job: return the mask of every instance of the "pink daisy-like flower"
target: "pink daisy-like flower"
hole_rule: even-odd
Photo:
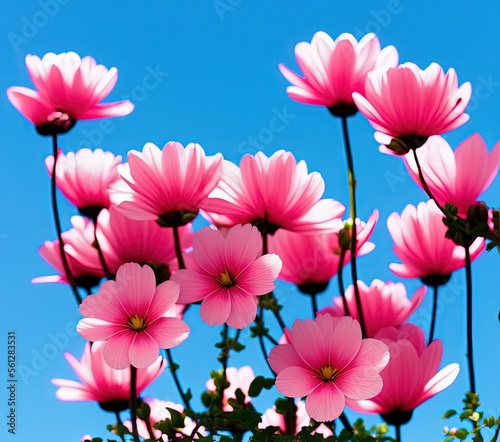
[[[192,265],[187,269],[176,271],[171,278],[180,285],[179,303],[188,304],[202,300],[200,314],[203,321],[210,325],[220,325],[224,322],[231,327],[241,329],[252,323],[255,318],[257,309],[257,297],[271,292],[275,287],[274,282],[281,268],[281,261],[277,255],[267,254],[262,256],[262,238],[256,227],[248,225],[238,225],[230,228],[225,237],[220,231],[205,227],[193,235]]]
[[[459,366],[455,363],[449,365],[438,372],[443,353],[443,344],[438,338],[426,346],[424,334],[421,328],[413,324],[407,323],[398,328],[388,327],[380,330],[376,337],[385,343],[389,349],[391,357],[388,364],[380,373],[383,380],[383,387],[379,394],[368,400],[347,400],[347,405],[358,412],[381,414],[385,421],[390,424],[404,424],[410,420],[414,409],[422,403],[446,388],[454,381],[459,372]]]
[[[398,276],[405,278],[421,278],[423,282],[434,286],[437,281],[447,282],[451,273],[465,266],[465,249],[461,246],[455,244],[452,240],[445,237],[447,228],[442,221],[443,216],[432,199],[426,203],[422,202],[416,207],[408,204],[401,215],[392,212],[387,221],[387,226],[394,242],[393,251],[402,262],[401,264],[393,263],[389,266],[392,272]],[[484,239],[478,237],[470,247],[471,260],[475,260],[484,249]]]
[[[408,319],[419,306],[423,300],[428,288],[424,286],[420,287],[413,295],[409,301],[405,287],[402,283],[385,282],[375,279],[368,288],[362,281],[358,281],[358,286],[363,310],[363,314],[368,337],[375,337],[376,333],[381,329],[388,326],[399,326],[408,320]],[[341,317],[345,315],[342,298],[336,296],[333,300],[333,305],[323,309],[317,314],[323,314],[328,313],[335,317]],[[350,316],[359,321],[359,317],[354,292],[354,288],[351,284],[347,289],[345,293]]]
[[[69,268],[77,286],[89,289],[97,285],[104,275],[99,259],[97,249],[92,246],[94,239],[94,225],[91,220],[78,216],[72,216],[71,221],[73,228],[68,231],[62,233],[62,237]],[[59,282],[64,283],[68,283],[66,278],[59,247],[59,240],[47,241],[39,248],[40,255],[61,274],[59,275],[39,277],[32,280],[33,283]]]
[[[379,393],[382,388],[382,380],[379,373],[387,364],[389,357],[388,347],[379,340],[368,338],[363,340],[359,323],[351,317],[335,318],[328,314],[316,316],[315,321],[308,319],[295,321],[292,328],[292,343],[278,345],[271,350],[268,360],[273,370],[277,373],[276,384],[278,391],[288,397],[306,397],[306,411],[309,416],[319,422],[330,421],[339,417],[344,408],[346,398],[359,400],[368,399]]]
[[[370,72],[367,76],[364,94],[353,92],[353,99],[359,110],[376,130],[375,138],[381,145],[381,151],[399,155],[405,154],[411,150],[422,146],[430,136],[444,133],[464,124],[470,118],[464,112],[471,95],[471,85],[468,81],[459,87],[456,73],[452,68],[445,74],[439,64],[431,63],[424,71],[412,63],[405,63],[395,68],[379,68]]]
[[[184,148],[180,142],[168,142],[161,151],[154,143],[147,143],[141,152],[132,150],[128,155],[128,164],[119,166],[119,172],[128,186],[120,185],[113,190],[111,197],[113,203],[117,205],[127,217],[136,220],[156,220],[160,225],[168,227],[184,225],[191,221],[196,217],[203,202],[219,181],[222,171],[222,155],[206,156],[204,151],[199,144],[191,143]]]
[[[109,210],[102,210],[98,218],[97,237],[110,273],[114,274],[123,263],[134,262],[141,264],[151,263],[168,267],[163,269],[169,273],[178,268],[173,236],[169,229],[160,227],[155,221],[137,221],[129,219],[115,206],[111,206]],[[183,250],[192,246],[192,234],[190,224],[179,228],[180,239]]]
[[[219,184],[205,204],[203,209],[209,219],[217,225],[225,227],[241,224],[251,223],[261,228],[265,227],[267,232],[272,234],[279,228],[307,233],[314,233],[318,230],[335,231],[338,226],[338,222],[345,210],[343,205],[332,199],[321,199],[325,186],[324,182],[320,174],[316,172],[308,173],[307,166],[303,160],[297,163],[292,153],[281,150],[268,157],[260,151],[254,156],[246,154],[241,160],[239,168],[229,161],[224,161],[223,174]]]
[[[42,59],[34,55],[26,55],[26,61],[27,71],[37,90],[14,86],[7,89],[7,95],[12,104],[29,120],[37,127],[37,131],[43,135],[66,132],[72,128],[77,120],[93,119],[128,115],[135,107],[129,100],[111,103],[99,103],[107,97],[116,83],[118,74],[116,68],[108,69],[102,65],[97,65],[93,57],[87,56],[81,59],[79,55],[73,52],[59,54],[47,53]]]
[[[460,143],[454,152],[450,146],[442,137],[438,136],[431,137],[418,151],[418,158],[425,181],[432,194],[443,207],[446,202],[454,204],[458,210],[458,214],[465,217],[470,206],[476,203],[480,194],[484,192],[496,176],[500,165],[500,141],[497,142],[489,154],[483,138],[477,133],[475,133]],[[411,177],[423,189],[419,176],[417,166],[412,154],[406,154],[404,160]]]
[[[311,43],[303,42],[298,43],[295,48],[295,54],[298,64],[305,77],[301,77],[280,63],[279,67],[281,72],[293,85],[287,88],[288,95],[293,99],[301,103],[325,106],[336,116],[348,116],[356,113],[357,109],[352,98],[352,92],[364,93],[366,76],[369,71],[379,66],[396,67],[398,62],[398,55],[396,50],[392,45],[381,50],[379,41],[375,34],[371,33],[366,35],[358,42],[351,34],[345,33],[340,35],[335,41],[325,32],[317,32],[313,37]]]
[[[282,260],[283,266],[278,278],[296,284],[301,291],[305,293],[315,292],[319,293],[327,288],[329,280],[337,273],[341,254],[341,247],[339,243],[339,232],[343,225],[339,220],[337,232],[326,234],[319,233],[312,235],[301,234],[280,229],[269,239],[269,248],[272,253],[276,253]],[[357,218],[357,256],[361,256],[371,251],[376,246],[372,243],[367,242],[373,231],[378,217],[378,211],[374,211],[366,224]],[[350,262],[350,249],[344,256],[344,265]]]
[[[100,210],[110,207],[109,186],[119,179],[117,165],[121,163],[121,156],[116,156],[110,152],[105,152],[101,149],[92,150],[84,148],[75,153],[70,152],[66,155],[60,150],[57,157],[56,183],[58,187],[67,199],[78,208],[81,214],[95,219]],[[45,163],[49,174],[51,177],[54,165],[54,158],[52,155],[47,157]]]
[[[274,405],[271,409],[267,409],[262,416],[262,422],[258,424],[259,428],[264,429],[270,426],[278,427],[285,434],[292,434],[287,425],[291,425],[286,420],[285,415],[276,412],[276,408]],[[309,427],[311,423],[311,419],[306,411],[305,403],[302,401],[296,401],[295,405],[297,407],[295,419],[295,427],[293,430],[293,434],[297,434],[304,427]],[[333,433],[326,425],[321,424],[310,434],[315,434],[317,433],[322,434],[325,438],[333,435]]]
[[[166,409],[169,408],[175,410],[181,413],[184,411],[184,406],[168,401],[164,401],[148,397],[143,400],[150,406],[149,425],[153,432],[155,440],[161,440],[165,442],[168,442],[169,438],[159,430],[154,428],[154,424],[171,418],[170,412]],[[196,423],[191,418],[187,417],[184,420],[184,428],[177,428],[179,437],[182,435],[190,435],[196,427]],[[146,440],[151,439],[146,422],[141,419],[137,418],[137,423],[138,435]],[[124,422],[124,425],[132,432],[132,422],[129,420]],[[202,434],[205,432],[204,427],[201,427],[196,431]],[[197,439],[196,434],[194,439]]]
[[[77,324],[77,331],[83,338],[93,342],[98,341],[106,341],[103,350],[103,357],[107,364],[116,369],[123,369],[131,365],[138,368],[145,368],[151,365],[157,360],[160,348],[168,349],[177,346],[189,336],[189,328],[185,322],[171,316],[170,312],[178,298],[179,288],[177,284],[169,280],[157,286],[153,270],[148,266],[141,266],[135,263],[121,265],[116,275],[116,281],[107,281],[100,286],[98,294],[86,297],[80,306],[80,311],[84,318]]]
[[[245,405],[251,402],[248,392],[250,386],[255,377],[253,370],[250,366],[244,366],[240,368],[230,367],[226,368],[226,376],[227,380],[230,385],[225,389],[222,401],[223,406],[223,410],[229,412],[235,409],[228,403],[228,399],[235,398],[237,389],[240,389],[245,396]],[[206,383],[206,387],[208,391],[216,391],[216,387],[213,379],[209,379]]]
[[[56,391],[56,397],[63,401],[93,401],[98,402],[101,408],[107,411],[119,411],[127,409],[129,405],[130,389],[130,369],[117,370],[112,368],[104,361],[103,352],[104,342],[95,342],[91,345],[87,342],[80,361],[66,351],[64,355],[81,382],[63,379],[52,379],[52,383],[60,388]],[[166,365],[163,357],[159,356],[154,363],[146,368],[137,369],[137,396],[162,373]]]

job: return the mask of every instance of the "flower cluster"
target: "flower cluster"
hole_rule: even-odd
[[[57,136],[69,131],[78,120],[127,115],[134,108],[130,102],[101,103],[116,84],[117,70],[98,65],[93,58],[70,53],[26,56],[26,66],[37,91],[11,86],[6,93],[14,106],[43,134],[53,137],[55,149],[45,162],[51,180],[58,239],[40,246],[40,254],[60,274],[35,278],[33,282],[60,282],[72,285],[82,317],[76,330],[87,342],[80,361],[70,354],[65,356],[81,382],[54,378],[59,400],[97,402],[103,410],[115,412],[119,422],[113,432],[147,440],[191,440],[208,435],[258,433],[336,437],[334,421],[339,417],[346,431],[358,438],[359,430],[351,427],[344,413],[346,407],[362,413],[377,413],[398,432],[419,405],[453,383],[460,370],[455,362],[440,370],[444,344],[434,336],[438,287],[447,283],[453,272],[464,267],[470,279],[471,264],[485,248],[485,237],[499,245],[498,220],[478,198],[495,178],[500,166],[500,141],[489,154],[479,133],[466,138],[454,151],[440,135],[464,124],[469,119],[465,111],[472,92],[470,82],[459,85],[453,68],[446,73],[434,62],[424,70],[412,63],[399,64],[395,47],[381,48],[378,38],[372,33],[358,41],[347,33],[334,40],[324,32],[317,32],[310,43],[300,42],[294,51],[303,77],[282,65],[278,66],[289,83],[288,96],[301,103],[323,106],[346,127],[348,118],[359,112],[371,122],[381,151],[400,156],[412,178],[430,199],[388,216],[387,227],[394,242],[393,252],[401,262],[388,266],[397,277],[421,279],[423,285],[409,298],[404,283],[375,279],[369,287],[357,275],[356,259],[375,250],[371,240],[380,215],[376,209],[365,222],[356,216],[354,175],[349,140],[344,129],[350,190],[350,216],[345,219],[345,204],[325,195],[325,180],[290,152],[245,154],[237,166],[218,153],[209,156],[199,144],[169,141],[161,148],[149,142],[123,159],[99,148],[64,153],[57,145]],[[216,344],[221,370],[214,369],[201,397],[204,410],[197,413],[191,403],[192,393],[181,386],[171,349],[183,345],[198,317],[208,326],[221,326],[222,341]],[[247,327],[258,341],[274,377],[255,376],[252,366],[228,367],[229,353],[243,351],[242,337]],[[295,319],[289,328],[281,314],[289,301],[280,299],[274,290],[292,284],[311,300],[312,318]],[[161,352],[166,354],[183,405],[154,398],[141,399],[142,391],[162,373],[166,364]],[[421,327],[409,322],[425,298],[428,286],[435,290],[429,340]],[[55,192],[56,186],[78,212],[69,231],[61,232]],[[266,388],[288,397],[259,414],[252,399]],[[472,288],[468,283],[468,360],[471,391],[475,392],[471,330]],[[338,279],[331,304],[318,308],[317,296],[327,290],[333,277]],[[343,268],[350,263],[353,284],[344,289]],[[273,316],[284,337],[278,342],[268,324]],[[122,425],[119,413],[130,409],[130,419]],[[200,229],[194,221],[211,224]],[[80,303],[81,288],[87,294]]]

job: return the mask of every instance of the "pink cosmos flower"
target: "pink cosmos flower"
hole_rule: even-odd
[[[171,418],[170,412],[167,409],[167,407],[181,413],[185,410],[183,406],[169,401],[164,401],[148,397],[143,400],[150,406],[150,412],[149,423],[155,437],[155,440],[161,440],[165,442],[169,440],[168,436],[162,433],[160,430],[154,429],[154,424]],[[184,420],[185,427],[176,429],[179,431],[179,436],[183,435],[190,435],[196,427],[196,423],[191,418],[187,417]],[[138,435],[146,440],[150,439],[150,435],[146,423],[137,417],[137,423]],[[124,422],[124,425],[132,432],[132,424],[130,420]],[[204,428],[201,427],[197,431],[204,435]],[[195,434],[195,439],[197,439]]]
[[[244,366],[238,369],[234,367],[228,367],[226,371],[226,376],[227,380],[230,385],[225,389],[222,401],[223,407],[223,411],[231,412],[235,409],[228,403],[228,399],[235,398],[237,389],[240,389],[245,396],[245,405],[251,402],[248,392],[250,385],[255,378],[254,370],[249,366]],[[206,383],[206,387],[208,391],[216,391],[216,387],[213,379],[209,379]]]
[[[154,271],[148,266],[141,266],[135,263],[121,265],[116,275],[116,281],[106,281],[100,286],[98,294],[86,297],[80,306],[80,311],[84,318],[77,324],[77,331],[83,338],[93,342],[104,341],[103,356],[107,364],[116,369],[123,369],[131,365],[138,368],[145,368],[153,364],[157,360],[160,348],[168,349],[177,346],[188,337],[189,328],[184,321],[170,316],[170,312],[178,298],[179,286],[170,280],[156,286]]]
[[[343,115],[347,116],[356,113],[357,109],[352,98],[352,92],[364,93],[366,76],[369,71],[379,66],[396,67],[398,62],[398,55],[396,50],[392,45],[381,50],[379,41],[375,34],[371,33],[364,36],[358,43],[352,35],[347,33],[342,34],[334,41],[326,32],[317,32],[313,37],[311,43],[303,42],[296,44],[295,53],[298,64],[305,77],[301,77],[280,63],[279,67],[281,72],[293,85],[287,88],[288,95],[293,99],[301,103],[327,106],[334,115]]]
[[[306,162],[302,161],[297,163],[292,153],[281,150],[268,157],[260,151],[254,156],[248,154],[243,157],[239,167],[228,161],[224,161],[223,175],[217,188],[210,196],[204,207],[207,217],[218,226],[229,226],[250,223],[262,228],[263,224],[267,226],[267,233],[273,234],[278,228],[306,233],[314,233],[318,230],[333,231],[338,227],[339,219],[345,211],[344,205],[331,199],[321,199],[325,186],[321,175],[316,172],[308,174]]]
[[[173,236],[169,229],[160,227],[155,221],[136,221],[128,218],[115,206],[111,206],[109,210],[102,210],[98,218],[97,237],[109,270],[114,275],[120,266],[128,262],[134,262],[142,264],[149,262],[159,265],[166,265],[169,274],[178,268]],[[191,247],[192,239],[191,225],[180,227],[179,232],[182,248],[186,249]]]
[[[91,345],[87,342],[80,361],[66,351],[64,355],[81,382],[63,379],[52,379],[52,383],[60,388],[56,391],[56,397],[63,401],[97,401],[101,408],[107,411],[119,411],[127,409],[130,395],[130,369],[116,370],[110,367],[104,360],[103,354],[104,342],[95,342]],[[137,369],[137,396],[164,371],[166,365],[163,357],[159,356],[150,367]]]
[[[359,110],[376,130],[375,139],[387,148],[381,147],[382,152],[400,155],[405,154],[410,150],[422,146],[429,137],[447,132],[464,124],[470,118],[464,112],[471,95],[471,85],[468,81],[459,87],[455,71],[451,68],[445,75],[439,64],[431,63],[424,71],[412,63],[405,63],[395,68],[379,68],[368,73],[364,94],[353,92],[353,99]]]
[[[383,387],[378,395],[368,400],[347,400],[347,405],[358,412],[367,413],[378,413],[390,424],[402,424],[409,421],[413,410],[422,403],[446,388],[454,381],[459,372],[459,366],[455,363],[449,365],[438,372],[443,353],[442,341],[436,339],[426,346],[423,330],[414,324],[406,323],[398,328],[388,327],[379,331],[375,338],[382,340],[388,347],[391,356],[389,362],[380,374],[383,380]]]
[[[155,220],[161,225],[169,227],[187,224],[195,218],[203,202],[219,181],[222,171],[222,163],[223,159],[221,154],[207,157],[201,146],[190,142],[185,149],[180,142],[168,142],[161,151],[154,143],[147,143],[141,152],[132,150],[128,155],[128,164],[119,166],[118,171],[129,186],[116,188],[111,195],[112,200],[128,218],[136,220]]]
[[[288,397],[306,397],[306,411],[309,416],[319,422],[330,421],[337,418],[343,411],[346,398],[359,400],[374,397],[382,388],[382,380],[379,373],[387,364],[389,358],[388,347],[380,341],[370,338],[362,339],[361,330],[358,322],[350,317],[335,318],[328,314],[316,316],[314,321],[307,319],[303,323],[300,319],[295,321],[292,328],[292,343],[279,345],[271,350],[268,360],[273,370],[277,373],[276,384],[278,391]]]
[[[258,428],[264,429],[270,426],[274,426],[279,427],[284,434],[289,434],[287,427],[287,423],[285,420],[285,416],[276,412],[276,408],[274,405],[271,409],[267,409],[262,416],[262,422],[258,424]],[[303,427],[310,427],[311,419],[307,413],[305,403],[297,400],[295,404],[297,408],[296,413],[294,434],[300,432]],[[325,438],[333,435],[333,433],[326,425],[322,424],[311,434],[319,433],[323,435]]]
[[[402,283],[385,282],[375,279],[369,287],[362,282],[358,280],[358,287],[360,295],[367,334],[368,337],[375,337],[376,333],[381,329],[388,326],[399,326],[408,320],[409,318],[422,302],[427,290],[425,286],[420,287],[412,296],[409,301],[405,287]],[[345,316],[342,298],[336,296],[333,300],[333,305],[323,309],[317,314],[323,314],[328,313],[335,317],[340,317]],[[359,321],[359,317],[354,294],[354,288],[351,284],[346,291],[346,298],[350,315],[355,319]]]
[[[237,225],[230,229],[225,236],[219,231],[206,227],[193,234],[193,258],[190,268],[176,271],[170,279],[180,284],[179,304],[188,304],[202,300],[200,314],[203,321],[210,325],[226,323],[231,327],[241,329],[252,323],[255,318],[257,309],[257,297],[269,293],[275,288],[274,281],[277,277],[281,268],[281,261],[277,255],[267,254],[262,256],[262,238],[256,227],[247,224],[243,226]]]
[[[14,86],[7,89],[7,95],[12,104],[29,120],[33,123],[43,135],[51,134],[54,129],[59,133],[68,131],[78,120],[93,119],[127,115],[132,112],[134,106],[129,100],[111,103],[99,103],[107,97],[117,82],[117,68],[108,69],[102,65],[97,65],[93,57],[87,56],[81,59],[79,55],[73,52],[59,54],[47,53],[42,59],[34,55],[26,55],[26,64],[28,73],[37,90]]]
[[[311,290],[318,290],[322,291],[326,288],[329,281],[337,272],[341,253],[341,247],[339,243],[339,230],[344,227],[340,221],[337,231],[329,234],[318,233],[313,235],[308,235],[279,229],[274,235],[269,238],[269,248],[271,252],[275,253],[282,259],[283,265],[279,278],[296,284],[299,288],[307,293]],[[378,218],[378,211],[374,211],[366,224],[358,219],[356,223],[357,227],[357,256],[361,256],[371,251],[376,246],[368,241],[373,231]],[[350,251],[347,251],[344,260],[344,266],[350,262]]]
[[[458,215],[466,217],[468,208],[476,202],[480,194],[484,192],[496,176],[500,165],[500,139],[489,154],[483,138],[477,133],[475,133],[460,143],[454,153],[448,143],[440,136],[432,136],[418,151],[418,159],[421,166],[425,181],[434,196],[443,207],[446,202],[454,204],[458,209]],[[408,154],[404,157],[406,165],[411,177],[419,186],[423,188],[420,181],[416,164],[412,154]]]
[[[94,239],[94,225],[91,220],[78,216],[72,216],[71,221],[73,228],[68,231],[62,233],[62,237],[69,267],[77,286],[87,288],[91,288],[97,285],[104,275],[99,259],[97,249],[92,246]],[[34,278],[31,282],[36,283],[55,282],[68,283],[66,278],[59,247],[59,240],[47,241],[39,248],[40,255],[61,274],[59,275],[49,276]]]
[[[56,181],[58,187],[67,199],[78,208],[81,214],[92,218],[96,217],[101,208],[108,208],[110,204],[109,186],[118,180],[119,176],[116,168],[121,162],[121,156],[115,156],[110,152],[105,152],[101,149],[92,150],[84,148],[75,153],[69,152],[66,156],[59,150],[57,161]],[[51,155],[47,157],[45,162],[48,172],[51,177],[55,158]]]
[[[451,273],[465,266],[465,249],[461,246],[456,245],[452,240],[445,237],[447,228],[442,221],[443,216],[432,199],[426,203],[422,202],[416,207],[408,204],[401,215],[392,212],[387,221],[387,226],[394,242],[393,251],[403,264],[390,264],[390,270],[398,276],[406,278],[421,278],[425,283],[438,277],[447,281]],[[484,239],[479,238],[470,246],[471,260],[477,258],[484,248]]]

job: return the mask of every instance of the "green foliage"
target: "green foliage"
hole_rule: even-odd
[[[464,399],[462,401],[464,405],[463,410],[458,416],[461,422],[469,422],[471,429],[463,428],[451,428],[445,427],[444,432],[447,437],[444,440],[444,442],[450,442],[454,440],[470,440],[474,442],[484,442],[485,440],[481,431],[485,429],[491,429],[496,428],[493,438],[490,439],[490,442],[496,442],[500,431],[500,418],[497,419],[493,416],[484,417],[484,413],[478,410],[481,404],[477,393],[467,392]],[[448,419],[458,414],[456,410],[449,410],[443,414],[442,419]]]
[[[274,385],[276,381],[272,378],[265,378],[262,376],[257,376],[252,382],[250,386],[248,391],[248,395],[251,397],[256,397],[261,393],[262,389],[267,389],[267,390],[271,389]]]

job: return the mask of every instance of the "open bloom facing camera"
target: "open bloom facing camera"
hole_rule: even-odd
[[[92,57],[87,56],[82,59],[79,55],[73,52],[59,54],[47,53],[42,59],[34,55],[26,55],[26,64],[28,73],[35,86],[36,90],[15,86],[8,88],[7,94],[10,101],[21,113],[37,127],[37,131],[43,135],[66,132],[72,128],[77,120],[82,120],[121,116],[131,113],[134,107],[130,100],[110,103],[99,103],[107,97],[116,84],[118,73],[115,67],[108,69],[102,65],[98,65]]]

